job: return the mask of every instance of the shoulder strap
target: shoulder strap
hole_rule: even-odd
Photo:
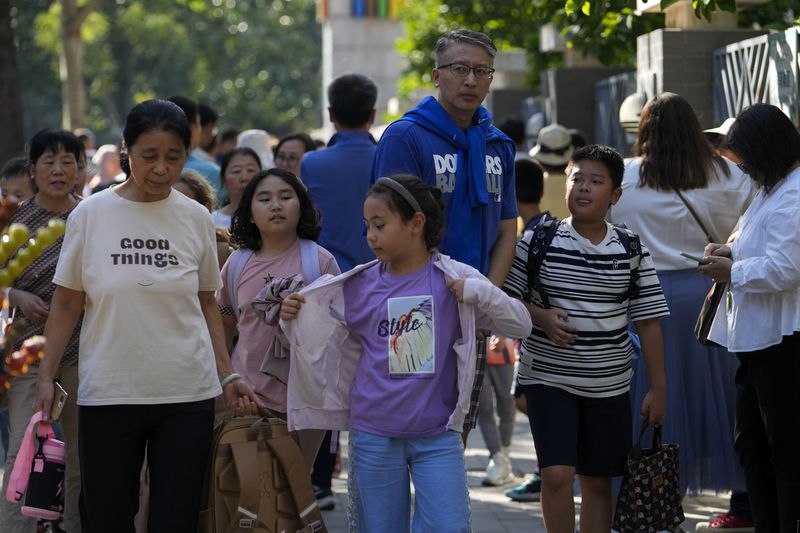
[[[38,422],[40,425],[35,433],[50,438],[54,438],[55,434],[50,424],[42,422],[43,411],[37,411],[33,415],[28,424],[11,472],[7,472],[9,479],[6,492],[6,500],[10,502],[19,502],[24,497],[26,493],[34,455],[35,442],[34,428]]]
[[[617,302],[621,303],[630,298],[637,298],[639,294],[639,286],[638,282],[640,278],[639,267],[641,263],[642,255],[641,241],[639,235],[630,230],[623,224],[613,225],[621,244],[625,249],[629,260],[630,270],[630,276],[629,285],[626,291],[618,296]]]
[[[701,228],[709,242],[712,243],[718,242],[715,238],[703,223],[697,213],[679,190],[676,189],[675,191],[681,200],[687,208],[692,216]]]
[[[278,437],[270,438],[265,441],[276,455],[285,475],[296,504],[300,519],[304,527],[303,532],[327,532],[309,478],[308,467],[296,442],[291,435],[287,434]]]
[[[321,268],[317,243],[313,241],[305,239],[300,239],[301,265],[306,286],[321,276]]]
[[[254,254],[253,250],[240,248],[234,251],[229,258],[226,280],[226,286],[235,317],[238,323],[239,317],[238,299],[237,290],[237,286],[244,268],[249,260]]]
[[[547,251],[556,233],[559,223],[558,219],[552,218],[545,217],[533,228],[532,235],[528,250],[527,274],[528,280],[528,300],[532,302],[532,293],[534,290],[539,294],[544,308],[549,308],[549,300],[544,290],[540,279],[539,272]]]

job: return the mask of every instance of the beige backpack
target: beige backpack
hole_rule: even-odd
[[[327,533],[311,484],[308,467],[300,451],[296,437],[288,431],[285,420],[268,417],[244,417],[230,419],[217,428],[213,445],[207,489],[204,493],[207,498],[200,516],[198,533]]]

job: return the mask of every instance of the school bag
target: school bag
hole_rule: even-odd
[[[534,290],[539,294],[543,308],[550,309],[549,299],[540,280],[539,271],[557,231],[559,224],[559,219],[545,216],[532,230],[532,235],[529,245],[527,267],[528,290],[526,297],[529,302],[533,301],[532,294]],[[622,245],[626,251],[630,262],[630,280],[627,289],[617,297],[617,302],[621,303],[630,298],[636,298],[639,294],[638,282],[640,277],[639,268],[642,257],[640,237],[623,225],[614,224],[613,226]]]
[[[308,469],[295,436],[289,432],[285,421],[276,417],[252,417],[231,418],[216,429],[204,499],[197,533],[327,533],[313,490]]]
[[[238,297],[236,288],[244,268],[254,254],[253,250],[241,248],[234,251],[230,256],[226,279],[226,284],[230,300],[237,323],[239,319]],[[300,239],[301,266],[305,283],[308,284],[320,277],[321,273],[317,243],[313,241],[305,239]]]

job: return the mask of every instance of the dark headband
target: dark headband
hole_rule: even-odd
[[[416,212],[422,212],[420,205],[414,197],[400,182],[388,177],[381,177],[376,182],[376,183],[387,187],[398,193],[414,210]]]

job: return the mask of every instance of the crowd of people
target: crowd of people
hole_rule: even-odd
[[[43,362],[15,379],[6,397],[8,433],[6,472],[13,464],[32,410],[49,415],[56,379],[70,393],[60,423],[67,450],[63,523],[56,526],[69,533],[118,531],[195,532],[214,423],[228,416],[278,415],[296,432],[320,509],[332,509],[339,431],[349,431],[348,520],[352,532],[471,531],[464,453],[470,430],[479,426],[490,455],[483,484],[503,487],[515,481],[509,453],[517,409],[528,417],[539,468],[504,494],[516,501],[540,500],[546,528],[553,533],[575,532],[575,478],[581,494],[580,531],[610,532],[618,480],[642,421],[660,426],[664,441],[680,445],[680,492],[731,491],[730,510],[697,529],[788,533],[800,526],[800,377],[800,133],[775,106],[756,104],[719,128],[703,132],[689,102],[674,93],[655,95],[642,110],[633,158],[625,160],[611,147],[587,144],[582,133],[553,123],[540,129],[535,146],[526,146],[525,123],[513,117],[497,123],[482,104],[492,83],[496,46],[482,33],[457,29],[436,42],[432,78],[437,95],[426,98],[373,139],[377,87],[360,73],[340,76],[326,89],[335,134],[322,148],[304,131],[275,140],[264,130],[215,130],[220,118],[213,109],[182,96],[145,101],[130,109],[119,143],[95,147],[92,131],[43,130],[30,138],[26,155],[7,161],[0,174],[1,194],[21,203],[13,217],[34,230],[56,217],[67,221],[66,234],[27,268],[7,291],[11,319],[25,326],[19,341],[44,333],[48,344]],[[727,286],[706,345],[694,336],[695,321],[712,282]],[[38,525],[5,499],[0,505],[0,531],[34,533]],[[137,521],[144,464],[149,492],[146,517]],[[289,294],[270,308],[262,294],[289,286]]]

